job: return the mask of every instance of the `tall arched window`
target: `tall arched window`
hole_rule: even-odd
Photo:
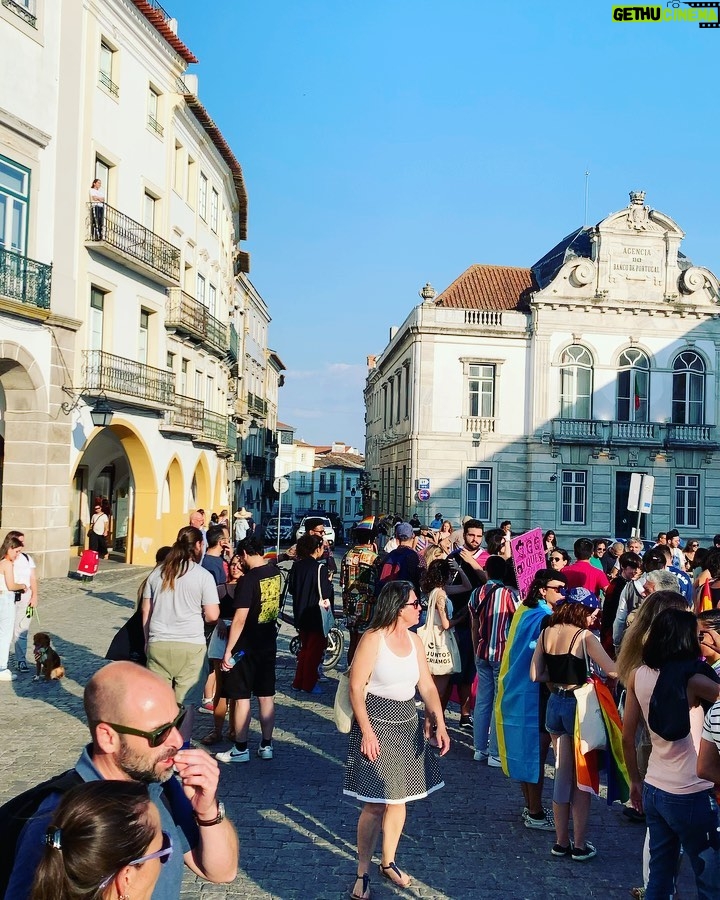
[[[629,348],[619,356],[619,369],[617,377],[617,420],[623,422],[648,422],[649,390],[649,362],[647,356],[641,351],[635,348]]]
[[[699,425],[704,423],[705,366],[701,357],[695,351],[688,350],[681,353],[675,360],[673,366],[673,381],[672,422],[678,424],[686,424]]]
[[[590,352],[584,347],[577,345],[572,345],[565,350],[561,357],[560,384],[560,417],[567,419],[591,419],[593,378],[592,359]]]

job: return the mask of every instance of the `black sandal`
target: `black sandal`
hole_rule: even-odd
[[[349,893],[351,900],[370,900],[369,887],[369,873],[365,873],[361,875],[357,875],[352,889]],[[355,887],[358,881],[362,881],[362,894],[355,893]]]
[[[398,887],[405,888],[409,887],[412,883],[412,879],[405,873],[400,870],[394,861],[384,867],[381,863],[379,867],[380,874]],[[394,874],[389,874],[390,871]]]

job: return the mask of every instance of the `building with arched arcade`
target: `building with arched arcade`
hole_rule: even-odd
[[[247,195],[241,166],[200,99],[197,75],[187,72],[197,58],[178,35],[177,23],[158,4],[140,0],[113,0],[61,5],[40,0],[29,9],[18,3],[0,6],[0,78],[16,87],[4,94],[0,111],[0,461],[2,465],[2,528],[21,528],[44,576],[66,574],[69,554],[82,549],[94,500],[107,498],[112,512],[111,551],[117,559],[148,565],[161,545],[170,543],[194,509],[230,510],[242,455],[237,447],[250,422],[243,365],[245,334],[240,326],[247,297],[238,280],[249,270],[249,255],[238,247],[247,234]],[[92,424],[97,409],[111,413],[109,425]],[[89,193],[93,180],[100,179],[100,196]],[[32,70],[33,80],[16,78],[20,70]],[[264,390],[252,387],[256,402],[263,402]]]
[[[561,541],[582,535],[627,537],[638,518],[627,510],[630,479],[635,471],[656,477],[652,511],[642,522],[643,537],[677,527],[682,537],[709,538],[720,531],[719,485],[720,449],[720,328],[718,280],[707,268],[695,265],[679,250],[684,233],[669,216],[646,205],[644,192],[631,192],[629,205],[593,226],[575,229],[530,268],[472,265],[437,297],[429,284],[421,292],[424,302],[412,310],[379,356],[370,358],[366,389],[366,460],[376,512],[417,513],[428,522],[436,510],[456,522],[467,514],[492,524],[510,518],[515,532],[537,526],[555,530]],[[429,482],[430,500],[417,500],[419,481]]]

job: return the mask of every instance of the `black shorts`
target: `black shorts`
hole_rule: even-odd
[[[250,699],[251,695],[258,697],[265,697],[274,696],[275,692],[276,675],[275,670],[277,651],[276,647],[265,649],[247,649],[245,654],[229,672],[222,673],[222,695],[228,699]]]

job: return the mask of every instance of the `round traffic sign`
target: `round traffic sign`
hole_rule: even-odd
[[[275,491],[280,494],[283,494],[289,490],[289,480],[285,477],[279,477],[274,479],[273,486]]]
[[[420,489],[417,493],[417,499],[420,501],[425,501],[429,500],[431,495],[430,490],[426,489]]]

